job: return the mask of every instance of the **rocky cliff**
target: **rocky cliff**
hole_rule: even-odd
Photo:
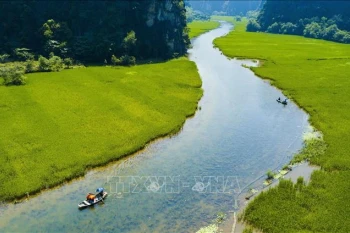
[[[111,55],[122,56],[125,52],[123,41],[128,32],[134,31],[136,36],[136,43],[134,48],[128,52],[140,59],[157,58],[168,58],[185,54],[189,41],[186,31],[186,20],[184,4],[182,0],[164,0],[102,1],[98,0],[82,1],[31,1],[0,1],[0,53],[6,53],[13,54],[15,48],[27,48],[34,53],[48,55],[54,48],[57,55],[72,57],[84,61],[100,62],[110,59]],[[54,20],[48,23],[50,19]]]

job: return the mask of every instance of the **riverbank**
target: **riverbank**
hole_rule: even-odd
[[[348,153],[350,145],[344,139],[349,137],[350,128],[349,111],[350,104],[348,100],[349,96],[350,72],[350,46],[321,40],[311,39],[295,36],[245,32],[246,21],[237,22],[230,19],[235,25],[235,29],[225,37],[215,40],[215,45],[221,49],[226,56],[233,57],[257,59],[264,61],[262,66],[251,68],[257,76],[270,80],[273,85],[281,89],[285,94],[311,115],[310,122],[324,134],[324,139],[328,146],[325,154],[309,158],[312,163],[322,167],[321,171],[315,171],[312,175],[310,184],[305,186],[298,184],[294,185],[290,182],[283,182],[279,186],[261,194],[245,210],[244,220],[258,229],[268,232],[293,232],[297,231],[324,232],[350,232],[350,224],[347,220],[350,216],[350,206],[346,204],[350,198],[348,181],[350,177],[350,157]]]

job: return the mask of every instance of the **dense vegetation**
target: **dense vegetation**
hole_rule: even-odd
[[[133,56],[140,59],[155,58],[169,58],[185,54],[189,41],[187,33],[185,9],[183,0],[159,1],[146,0],[134,1],[38,1],[17,0],[19,1],[0,1],[0,60],[30,60],[34,58],[33,54],[48,57],[51,52],[62,58],[68,57],[85,62],[110,62],[112,55],[119,57],[124,56]],[[124,40],[133,36],[132,44]]]
[[[346,43],[350,43],[350,2],[346,1],[281,1],[267,0],[256,19],[251,19],[247,26],[247,31],[258,31],[274,33],[287,34],[303,35],[306,37],[322,39]]]
[[[350,45],[343,44],[294,36],[246,32],[246,21],[235,22],[235,30],[225,37],[217,39],[215,43],[227,56],[234,57],[257,58],[263,60],[263,66],[251,69],[261,77],[272,80],[273,84],[282,89],[286,95],[293,99],[311,115],[311,124],[323,132],[325,141],[328,146],[326,152],[311,158],[311,162],[321,166],[321,170],[313,173],[310,185],[294,185],[287,181],[283,182],[277,187],[260,195],[247,207],[244,220],[265,232],[350,232],[350,207],[349,203],[350,197],[350,157],[349,153],[350,145],[347,140],[349,138],[350,126],[349,114],[350,104],[348,100],[350,96]]]
[[[195,64],[183,58],[163,63],[140,65],[131,68],[123,67],[94,67],[64,70],[60,72],[28,74],[28,85],[17,87],[10,87],[0,86],[0,126],[0,200],[10,199],[60,183],[65,180],[83,175],[87,168],[104,164],[139,149],[152,139],[179,130],[188,115],[192,115],[197,107],[197,102],[202,95],[201,84]]]
[[[195,21],[205,21],[210,20],[210,15],[209,15],[197,10],[194,10],[190,7],[186,6],[186,18],[188,23]]]
[[[215,0],[185,0],[186,5],[190,6],[191,7],[195,10],[202,12],[205,14],[212,15],[244,15],[249,11],[255,10],[258,9],[261,4],[262,0],[253,0],[237,1]]]

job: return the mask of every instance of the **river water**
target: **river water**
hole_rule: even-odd
[[[217,49],[213,48],[213,40],[229,32],[233,27],[227,23],[222,23],[221,27],[203,35],[193,41],[193,48],[189,51],[191,60],[196,62],[203,83],[204,95],[199,104],[200,108],[193,118],[187,120],[181,132],[173,136],[155,141],[138,153],[108,166],[90,171],[85,177],[73,181],[54,189],[48,190],[17,205],[5,205],[0,208],[0,232],[186,232],[193,232],[211,223],[219,212],[227,213],[240,207],[240,203],[234,201],[246,186],[247,189],[251,182],[264,175],[268,169],[275,169],[288,162],[293,154],[302,147],[302,134],[308,127],[308,116],[292,102],[285,107],[275,101],[279,97],[284,98],[280,91],[272,87],[269,83],[258,78],[248,69],[241,67],[242,63],[250,65],[257,64],[250,61],[229,60]],[[77,205],[85,196],[87,192],[92,192],[99,186],[105,187],[109,195],[105,202],[84,210],[78,210]]]

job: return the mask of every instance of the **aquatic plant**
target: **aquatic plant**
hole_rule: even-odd
[[[218,228],[217,224],[212,224],[206,227],[204,227],[197,231],[196,233],[216,233],[218,232]]]

